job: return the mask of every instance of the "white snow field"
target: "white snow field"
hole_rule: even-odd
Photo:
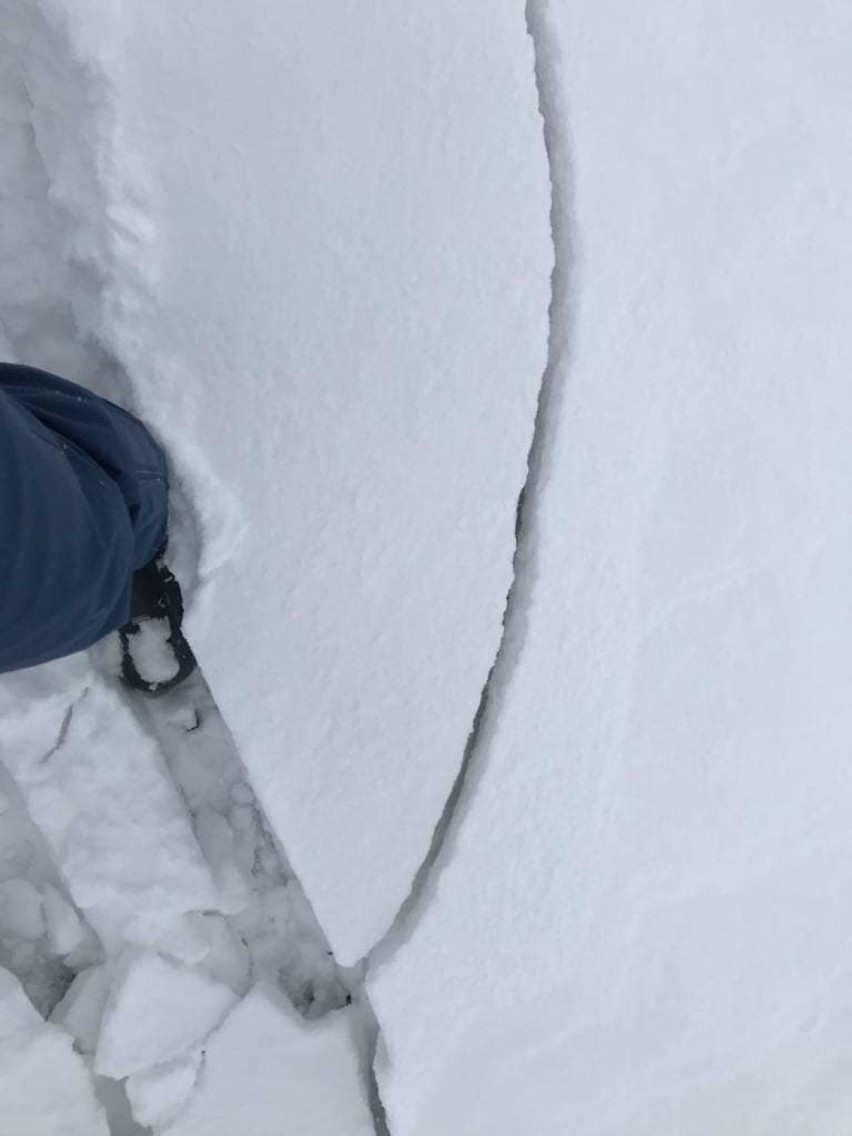
[[[848,1136],[852,1129],[852,631],[852,338],[850,6],[841,1],[483,0],[356,4],[338,0],[0,0],[0,354],[79,380],[143,415],[167,445],[176,481],[171,554],[190,601],[188,628],[205,677],[150,705],[119,687],[113,646],[0,679],[0,1135],[22,1136]]]
[[[548,429],[517,598],[468,790],[426,898],[369,984],[387,1052],[379,1081],[394,1136],[593,1136],[841,1136],[852,1131],[852,865],[850,861],[852,683],[852,392],[850,148],[852,7],[835,4],[598,1],[546,5],[536,22],[557,189],[557,284]]]

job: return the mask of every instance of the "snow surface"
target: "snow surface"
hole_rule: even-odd
[[[852,1126],[850,843],[850,396],[849,8],[841,3],[600,0],[443,0],[427,5],[127,0],[0,0],[0,345],[4,356],[58,370],[140,411],[168,445],[176,476],[171,557],[193,600],[189,630],[226,720],[199,681],[150,708],[116,689],[112,649],[0,680],[0,1132],[16,1136],[265,1136],[457,1136],[847,1136]],[[547,364],[550,191],[538,98],[550,156],[556,255]],[[514,562],[516,503],[534,439]],[[387,1126],[369,1080],[374,1045]],[[446,802],[447,841],[426,852]]]
[[[206,550],[200,569],[205,587],[189,624],[194,646],[271,820],[342,964],[355,963],[385,931],[409,890],[457,771],[498,639],[511,570],[514,524],[545,356],[551,249],[547,222],[549,185],[523,5],[514,0],[444,0],[421,7],[255,0],[243,9],[193,0],[178,5],[158,0],[123,10],[116,49],[104,64],[123,141],[114,161],[144,169],[152,239],[132,250],[146,280],[121,282],[134,309],[106,333],[133,382],[138,404],[181,454],[204,453],[211,481],[198,490]],[[400,838],[392,843],[377,817],[393,815]]]
[[[720,1133],[837,1136],[852,1130],[850,766],[852,651],[852,448],[850,200],[851,8],[839,5],[602,2],[547,5],[537,28],[556,179],[558,257],[549,424],[515,610],[468,792],[445,855],[419,910],[369,984],[387,1055],[379,1079],[394,1136],[565,1136],[716,1136]]]

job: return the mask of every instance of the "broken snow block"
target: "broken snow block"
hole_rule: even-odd
[[[201,973],[157,955],[138,955],[125,962],[105,1009],[93,1068],[100,1075],[119,1079],[183,1057],[223,1021],[237,999],[230,988]]]
[[[281,996],[269,988],[255,987],[207,1043],[204,1067],[197,1092],[169,1132],[169,1136],[232,1136],[236,1132],[249,1132],[254,1136],[330,1136],[373,1136],[374,1132],[349,1009],[312,1022],[304,1021]]]

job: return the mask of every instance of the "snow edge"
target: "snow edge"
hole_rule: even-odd
[[[370,1099],[377,1136],[392,1136],[381,1095],[379,1070],[387,1061],[381,1024],[370,1003],[368,991],[369,976],[383,966],[413,937],[437,888],[439,877],[452,856],[454,839],[462,826],[488,762],[488,753],[506,695],[520,661],[526,639],[529,610],[538,573],[538,502],[547,477],[548,458],[564,398],[565,365],[572,337],[574,233],[571,217],[573,193],[567,116],[557,77],[557,57],[549,27],[549,0],[525,0],[526,31],[532,48],[534,73],[550,186],[550,236],[553,252],[548,313],[547,356],[538,391],[535,419],[526,464],[526,476],[517,500],[512,573],[502,615],[500,639],[481,692],[459,768],[425,856],[415,876],[409,893],[388,929],[362,961],[365,985],[359,1007],[371,1050],[369,1071]]]

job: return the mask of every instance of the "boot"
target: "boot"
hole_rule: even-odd
[[[149,563],[135,573],[132,582],[131,619],[119,631],[122,661],[122,677],[127,686],[150,695],[161,694],[173,689],[193,673],[197,664],[191,649],[182,632],[183,603],[180,585],[164,562],[165,542]]]

